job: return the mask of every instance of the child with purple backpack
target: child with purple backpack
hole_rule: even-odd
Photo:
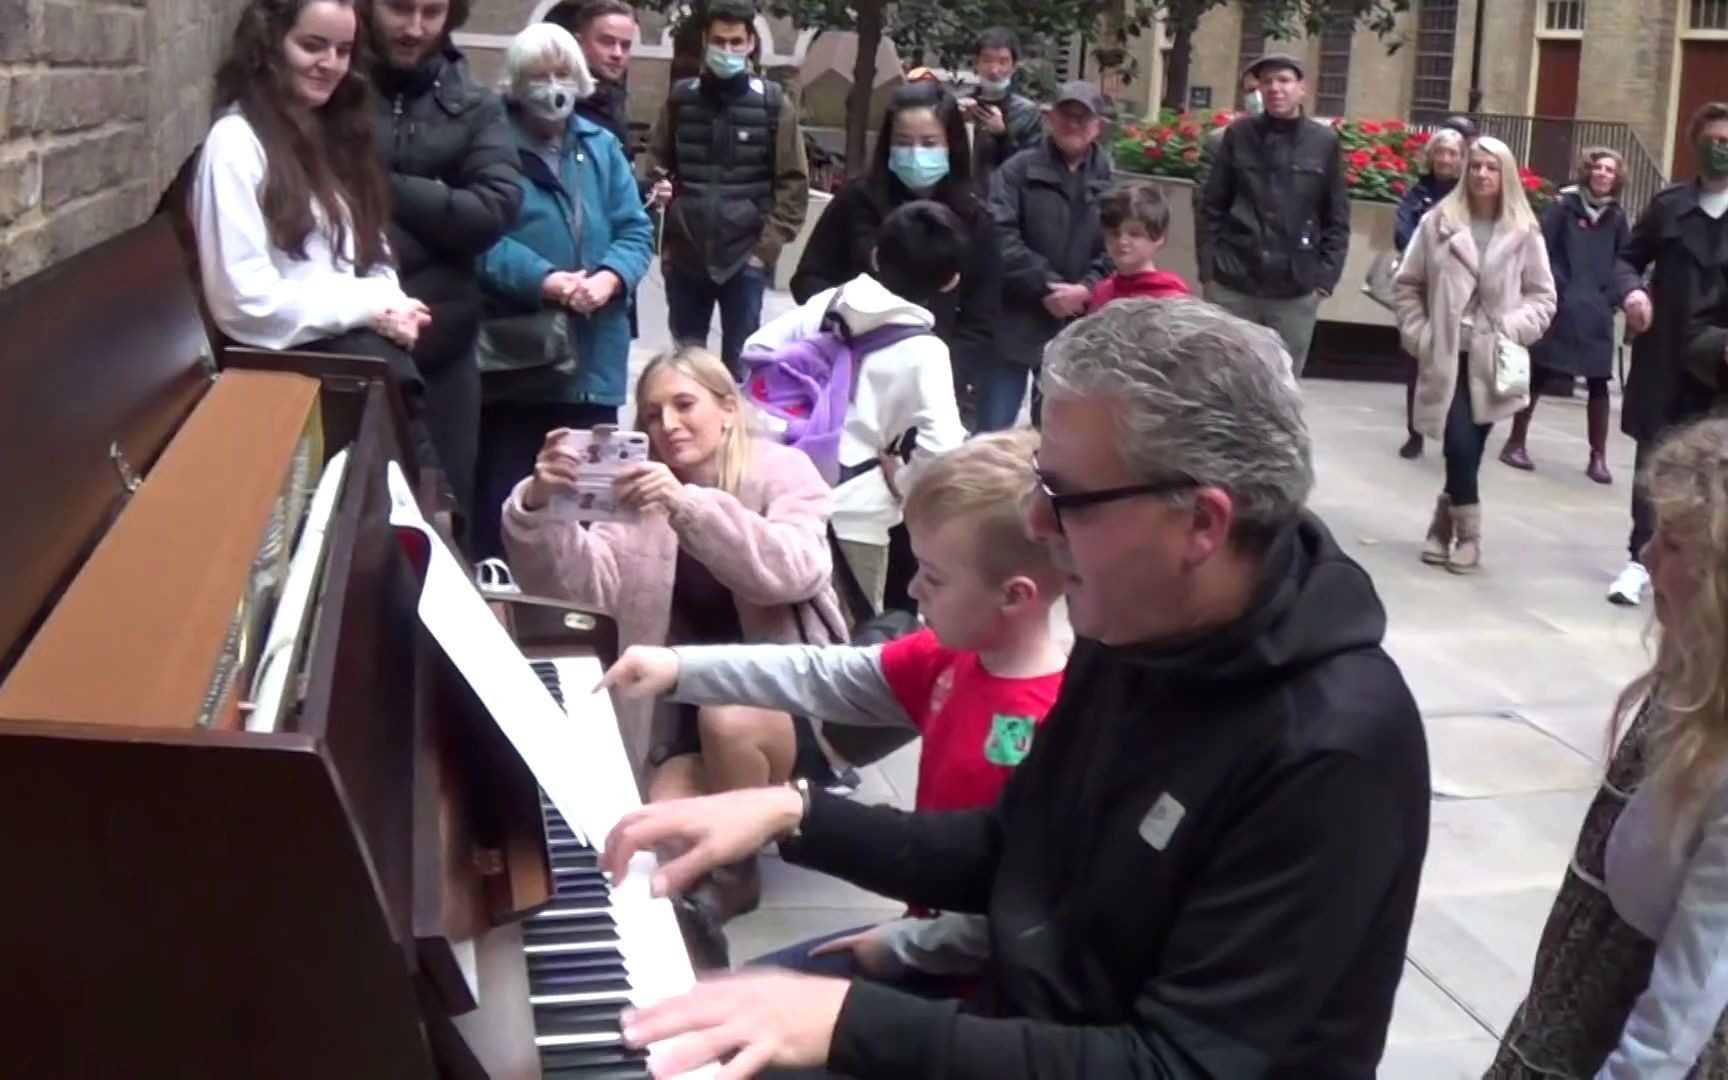
[[[767,434],[806,451],[837,490],[832,526],[851,571],[874,608],[880,611],[887,580],[889,532],[900,520],[900,493],[927,459],[959,446],[967,437],[958,412],[948,346],[936,336],[929,303],[957,288],[968,253],[968,229],[949,208],[933,201],[915,201],[898,208],[883,220],[872,256],[873,271],[813,297],[806,304],[761,328],[746,342],[744,393],[759,409]]]

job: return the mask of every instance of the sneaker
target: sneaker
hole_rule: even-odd
[[[1608,600],[1612,603],[1624,606],[1638,606],[1650,579],[1647,569],[1638,561],[1630,561],[1614,580],[1608,591]]]

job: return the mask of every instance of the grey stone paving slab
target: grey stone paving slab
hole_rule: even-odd
[[[1544,825],[1527,819],[1515,799],[1437,800],[1432,807],[1429,845],[1422,883],[1423,897],[1502,893],[1511,890],[1556,889],[1570,853],[1570,842],[1551,836]]]
[[[1434,794],[1454,798],[1472,798],[1574,789],[1594,784],[1598,771],[1593,761],[1512,713],[1428,716],[1427,725]]]
[[[1535,946],[1554,894],[1552,885],[1518,889],[1425,897],[1419,905],[1409,948],[1410,959],[1451,995],[1467,1012],[1492,1033],[1502,1032],[1528,987]]]
[[[1391,1044],[1378,1071],[1378,1080],[1478,1080],[1492,1061],[1498,1045],[1497,1040],[1485,1036],[1439,1043]]]
[[[1393,1044],[1440,1044],[1483,1037],[1487,1030],[1440,986],[1418,967],[1406,963],[1396,1002],[1388,1040]]]

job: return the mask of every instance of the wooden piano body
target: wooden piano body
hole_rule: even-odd
[[[414,476],[398,399],[379,365],[339,358],[253,352],[226,358],[228,367],[276,368],[316,380],[326,453],[350,446],[349,472],[331,528],[297,708],[273,734],[197,726],[194,715],[158,716],[146,694],[128,711],[126,680],[158,664],[194,663],[177,634],[164,633],[159,655],[112,654],[101,617],[55,626],[55,614],[106,535],[212,388],[216,362],[171,227],[161,218],[0,295],[0,848],[9,860],[0,902],[0,1071],[9,1078],[158,1077],[338,1078],[538,1077],[517,920],[545,901],[551,884],[536,781],[416,621],[416,574],[387,521],[386,462],[397,459]],[[41,674],[107,687],[102,717],[56,716]],[[199,538],[157,536],[168,558],[200,559]],[[588,644],[609,660],[617,646],[609,624],[595,620]],[[21,672],[34,672],[35,695],[8,694]],[[130,602],[123,587],[110,598],[117,612]],[[462,969],[478,970],[478,1001]]]

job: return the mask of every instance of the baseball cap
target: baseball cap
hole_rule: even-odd
[[[1298,78],[1305,79],[1305,72],[1301,61],[1288,53],[1272,52],[1263,55],[1257,59],[1245,70],[1244,74],[1258,77],[1267,69],[1287,69],[1295,72]]]
[[[1097,116],[1108,116],[1109,107],[1101,91],[1092,83],[1082,80],[1074,80],[1063,84],[1054,102],[1055,107],[1070,103],[1076,103],[1082,105]]]

